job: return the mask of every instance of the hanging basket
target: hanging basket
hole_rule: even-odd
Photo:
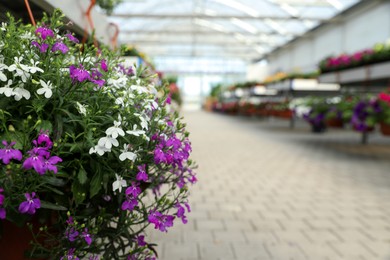
[[[380,125],[380,130],[382,134],[386,136],[390,136],[390,124],[387,124],[383,122],[381,122]]]

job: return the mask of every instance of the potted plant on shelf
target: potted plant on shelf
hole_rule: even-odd
[[[376,124],[379,120],[382,109],[377,99],[375,98],[361,98],[356,104],[353,109],[351,120],[352,127],[357,131],[362,132],[369,132],[373,131]]]
[[[185,214],[191,210],[188,204],[188,184],[197,182],[190,157],[191,145],[184,124],[177,113],[171,114],[166,111],[167,95],[163,86],[156,86],[151,83],[152,75],[140,68],[136,71],[122,66],[119,55],[104,48],[98,49],[92,46],[84,46],[82,53],[77,39],[69,32],[61,33],[63,26],[61,13],[56,9],[51,19],[46,17],[36,28],[16,22],[11,16],[0,28],[0,140],[2,144],[0,148],[0,223],[2,227],[0,242],[0,259],[13,259],[11,255],[20,254],[16,259],[21,259],[23,254],[28,258],[63,259],[155,259],[154,244],[145,237],[144,230],[151,225],[159,232],[164,232],[176,222],[187,222]],[[11,235],[6,232],[8,223],[13,223],[20,227],[30,227],[33,238],[28,248],[23,248],[10,252],[4,250]]]
[[[325,121],[326,117],[326,114],[329,108],[329,106],[326,102],[324,98],[314,97],[311,98],[306,101],[305,107],[310,107],[310,110],[308,112],[303,114],[303,118],[310,124],[312,128],[312,132],[317,133],[321,133],[325,131],[326,129],[326,125]]]
[[[380,130],[383,135],[389,136],[390,134],[390,94],[388,93],[383,92],[378,95],[378,101],[381,107],[381,113],[379,121],[380,123]]]

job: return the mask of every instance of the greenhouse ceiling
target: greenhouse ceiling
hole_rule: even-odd
[[[109,19],[120,27],[119,43],[133,45],[140,51],[144,52],[153,59],[176,58],[190,58],[233,59],[248,62],[258,59],[322,23],[327,21],[342,11],[359,2],[359,0],[123,0],[123,2],[115,8]]]

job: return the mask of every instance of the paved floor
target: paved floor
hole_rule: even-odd
[[[374,133],[367,145],[359,144],[360,135],[351,131],[341,130],[330,130],[324,134],[311,134],[306,124],[300,124],[293,130],[289,129],[287,120],[262,120],[250,118],[233,117],[203,112],[186,112],[185,116],[193,145],[193,157],[200,166],[198,170],[198,184],[192,188],[190,199],[193,211],[189,216],[189,222],[186,226],[178,222],[166,233],[152,232],[152,239],[159,244],[158,250],[161,260],[250,260],[254,259],[263,260],[339,260],[390,260],[390,139]]]

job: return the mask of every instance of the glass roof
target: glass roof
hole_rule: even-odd
[[[121,4],[115,8],[109,19],[120,27],[119,43],[134,45],[140,51],[145,53],[156,63],[157,69],[165,68],[179,72],[201,72],[208,69],[207,65],[216,67],[210,70],[223,71],[225,66],[228,72],[232,72],[232,64],[243,62],[246,63],[259,58],[323,22],[360,1],[358,0],[124,0]],[[185,61],[190,65],[183,69]],[[238,68],[237,72],[243,69]]]

